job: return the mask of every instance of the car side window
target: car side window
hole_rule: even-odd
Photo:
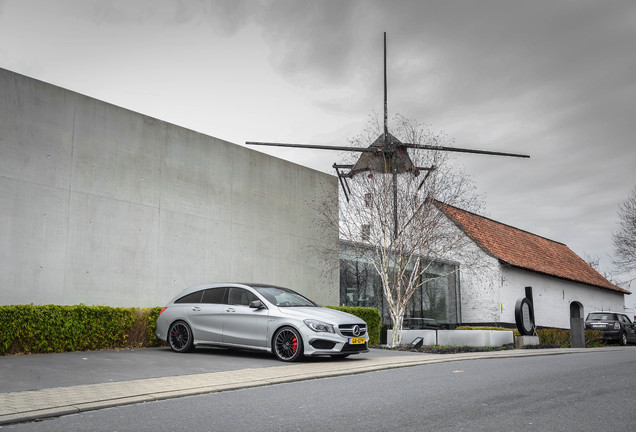
[[[212,288],[204,291],[202,301],[202,303],[215,304],[223,304],[223,300],[226,288]]]
[[[195,292],[187,295],[175,301],[175,303],[200,303],[202,297],[203,291],[197,291]]]
[[[228,300],[228,304],[233,305],[240,305],[249,306],[250,302],[258,299],[258,297],[251,292],[247,290],[240,288],[230,288],[229,296]]]
[[[620,318],[623,323],[628,325],[632,324],[628,317],[623,315],[620,315]]]

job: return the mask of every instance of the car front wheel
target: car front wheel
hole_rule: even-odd
[[[172,350],[179,353],[191,352],[194,348],[194,341],[191,329],[184,321],[178,321],[171,325],[168,334],[168,341]]]
[[[298,331],[291,327],[283,327],[276,332],[273,338],[273,352],[278,359],[282,361],[291,362],[299,360],[303,354],[303,343]]]

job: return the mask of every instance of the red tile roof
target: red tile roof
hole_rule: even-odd
[[[611,283],[563,243],[556,242],[539,236],[435,200],[435,205],[453,222],[473,240],[482,250],[503,262],[512,266],[537,272],[626,294],[631,293]]]

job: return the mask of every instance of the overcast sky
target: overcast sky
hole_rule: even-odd
[[[566,244],[582,257],[595,256],[608,268],[612,234],[617,228],[617,208],[636,184],[636,2],[607,0],[353,1],[313,1],[0,0],[0,67],[76,91],[160,119],[239,144],[252,140],[344,145],[366,127],[370,114],[382,112],[382,32],[388,33],[389,114],[401,114],[449,135],[455,146],[531,154],[531,160],[455,154],[485,196],[487,217]],[[330,174],[339,154],[304,150],[257,148],[268,153]]]

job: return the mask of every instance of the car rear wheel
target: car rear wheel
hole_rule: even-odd
[[[168,331],[168,341],[172,350],[179,353],[191,352],[194,348],[194,341],[191,329],[186,323],[182,321],[174,322]]]
[[[291,362],[299,360],[303,354],[303,343],[298,331],[291,327],[283,327],[276,332],[273,339],[273,352],[278,359],[282,361]]]
[[[622,346],[626,346],[627,344],[627,336],[625,332],[623,332],[620,337],[620,343]]]

